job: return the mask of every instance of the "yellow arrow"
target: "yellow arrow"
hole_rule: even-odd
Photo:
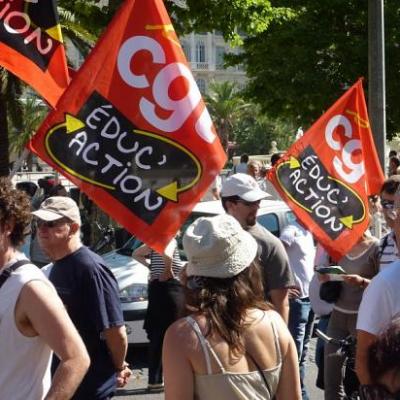
[[[354,220],[352,215],[346,217],[340,218],[340,220],[347,228],[352,229]]]
[[[290,165],[290,169],[300,168],[298,167],[300,167],[300,163],[299,162],[296,158],[292,157],[290,157],[290,162],[289,160]]]
[[[165,198],[172,201],[177,202],[178,196],[177,198],[178,189],[178,185],[176,181],[173,182],[157,190],[157,194],[158,193]]]
[[[70,134],[75,132],[85,127],[85,125],[82,121],[75,117],[70,114],[66,113],[65,117],[67,132],[67,134]]]
[[[46,30],[46,33],[55,40],[61,43],[63,43],[62,32],[61,34],[61,29],[60,25],[56,25]]]

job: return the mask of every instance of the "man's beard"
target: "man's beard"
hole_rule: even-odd
[[[246,225],[250,227],[255,225],[257,221],[256,216],[257,215],[249,215],[246,219]]]

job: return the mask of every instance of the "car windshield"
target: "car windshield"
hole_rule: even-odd
[[[133,251],[142,245],[142,242],[138,239],[136,237],[132,236],[121,248],[117,250],[117,253],[127,256],[131,256]]]

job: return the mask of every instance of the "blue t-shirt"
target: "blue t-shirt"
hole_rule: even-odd
[[[83,245],[75,252],[55,262],[50,272],[49,279],[54,285],[66,308],[71,319],[75,325],[87,348],[91,361],[89,369],[87,373],[73,398],[75,400],[102,399],[109,396],[116,390],[116,375],[114,365],[105,341],[100,334],[107,328],[118,326],[122,326],[124,322],[119,299],[119,292],[116,280],[111,271],[106,267],[102,258]],[[53,364],[54,369],[58,364],[58,359]]]

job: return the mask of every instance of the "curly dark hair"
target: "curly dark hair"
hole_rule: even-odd
[[[250,266],[234,277],[228,278],[190,277],[185,292],[187,306],[195,310],[206,317],[207,325],[206,337],[214,333],[219,334],[229,345],[232,352],[236,355],[244,353],[244,347],[242,339],[244,330],[247,325],[244,321],[248,310],[254,307],[265,311],[273,307],[267,304],[264,298],[264,292],[262,275],[259,265],[254,261]],[[190,283],[194,280],[195,284]]]
[[[400,320],[398,320],[393,322],[385,332],[378,336],[378,338],[371,346],[368,353],[368,366],[370,375],[375,383],[386,373],[393,370],[397,370],[400,374]]]
[[[0,223],[3,228],[6,222],[12,222],[14,225],[10,238],[11,243],[15,248],[24,241],[24,232],[31,220],[30,202],[28,196],[21,190],[14,189],[9,178],[1,177],[0,180]]]

